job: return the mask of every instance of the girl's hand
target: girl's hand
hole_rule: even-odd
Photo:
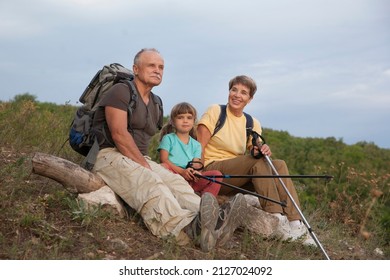
[[[188,168],[186,169],[182,169],[180,173],[180,174],[184,179],[188,181],[192,181],[196,179],[195,175],[193,173],[194,170],[192,168]]]
[[[202,173],[198,171],[194,170],[193,169],[192,173],[194,177],[194,181],[197,182],[200,178],[194,175],[197,174],[202,175]]]

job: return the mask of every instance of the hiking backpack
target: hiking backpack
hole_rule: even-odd
[[[227,112],[226,113],[227,107],[226,105],[221,105],[220,103],[220,114],[213,133],[211,136],[211,137],[215,135],[223,126],[226,120]],[[253,120],[252,116],[244,112],[244,114],[246,118],[246,127],[247,139],[250,135],[250,131],[253,127]]]
[[[128,110],[129,125],[132,114],[137,102],[138,94],[133,82],[134,74],[128,69],[118,63],[113,63],[104,66],[102,69],[97,72],[88,85],[79,99],[79,100],[83,105],[77,109],[73,120],[71,124],[69,135],[69,142],[72,149],[86,157],[82,165],[84,167],[89,170],[92,170],[99,148],[99,144],[92,130],[92,124],[94,115],[101,101],[111,87],[117,83],[123,83],[127,84],[130,90],[130,100],[127,112]],[[159,109],[159,115],[158,128],[161,129],[163,122],[163,109],[162,100],[156,95],[152,94],[153,102],[157,104]]]

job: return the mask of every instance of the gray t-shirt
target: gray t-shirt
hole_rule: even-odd
[[[148,148],[151,138],[158,130],[157,126],[159,118],[160,111],[158,107],[159,105],[153,102],[154,98],[151,96],[147,105],[144,102],[142,98],[138,95],[135,108],[132,113],[131,118],[131,122],[128,126],[128,130],[132,135],[136,144],[143,155],[148,155]],[[109,147],[115,147],[114,141],[113,141],[106,121],[105,112],[105,107],[107,106],[116,108],[127,112],[130,100],[130,91],[128,86],[122,83],[118,83],[113,86],[101,101],[99,107],[95,113],[93,124],[93,128],[99,142],[100,150]]]

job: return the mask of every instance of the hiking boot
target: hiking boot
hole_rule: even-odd
[[[218,245],[222,246],[225,245],[228,240],[232,237],[235,230],[241,225],[247,214],[247,204],[246,200],[243,195],[239,193],[232,199],[220,208],[218,220],[216,230],[217,228],[218,240]]]
[[[202,195],[200,205],[200,209],[198,214],[192,222],[187,229],[187,233],[195,239],[195,244],[200,245],[202,252],[208,252],[214,248],[216,244],[217,239],[217,235],[215,229],[217,222],[218,218],[219,206],[218,202],[215,197],[210,193],[207,192]]]

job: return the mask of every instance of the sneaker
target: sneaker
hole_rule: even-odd
[[[219,206],[218,202],[215,197],[210,193],[204,193],[201,198],[199,214],[197,216],[191,224],[192,234],[195,240],[195,242],[199,244],[203,252],[209,252],[215,247],[217,239],[217,234],[215,230],[218,218]]]
[[[222,246],[225,245],[228,240],[232,237],[234,232],[242,223],[247,214],[247,204],[246,200],[243,195],[239,193],[232,199],[226,203],[220,208],[218,220],[216,230],[217,228],[218,241],[218,245]]]
[[[275,232],[275,236],[283,241],[294,241],[298,239],[299,239],[306,234],[308,234],[308,232],[305,226],[302,222],[297,223],[297,225],[294,221],[293,223],[289,222],[286,216],[278,213],[271,214],[279,219],[279,223],[277,228]]]
[[[306,226],[305,227],[304,223],[300,222],[299,225],[292,225],[292,227],[290,223],[291,232],[290,230],[291,240],[293,241],[298,239],[302,237],[306,234],[308,234],[308,232]]]
[[[291,229],[290,224],[286,216],[278,213],[272,215],[278,218],[279,222],[279,223],[274,234],[276,238],[278,238],[282,240],[283,241],[288,240],[292,238],[291,233]]]
[[[303,237],[302,242],[302,244],[306,246],[317,247],[318,247],[318,246],[315,241],[312,237],[309,232]]]

